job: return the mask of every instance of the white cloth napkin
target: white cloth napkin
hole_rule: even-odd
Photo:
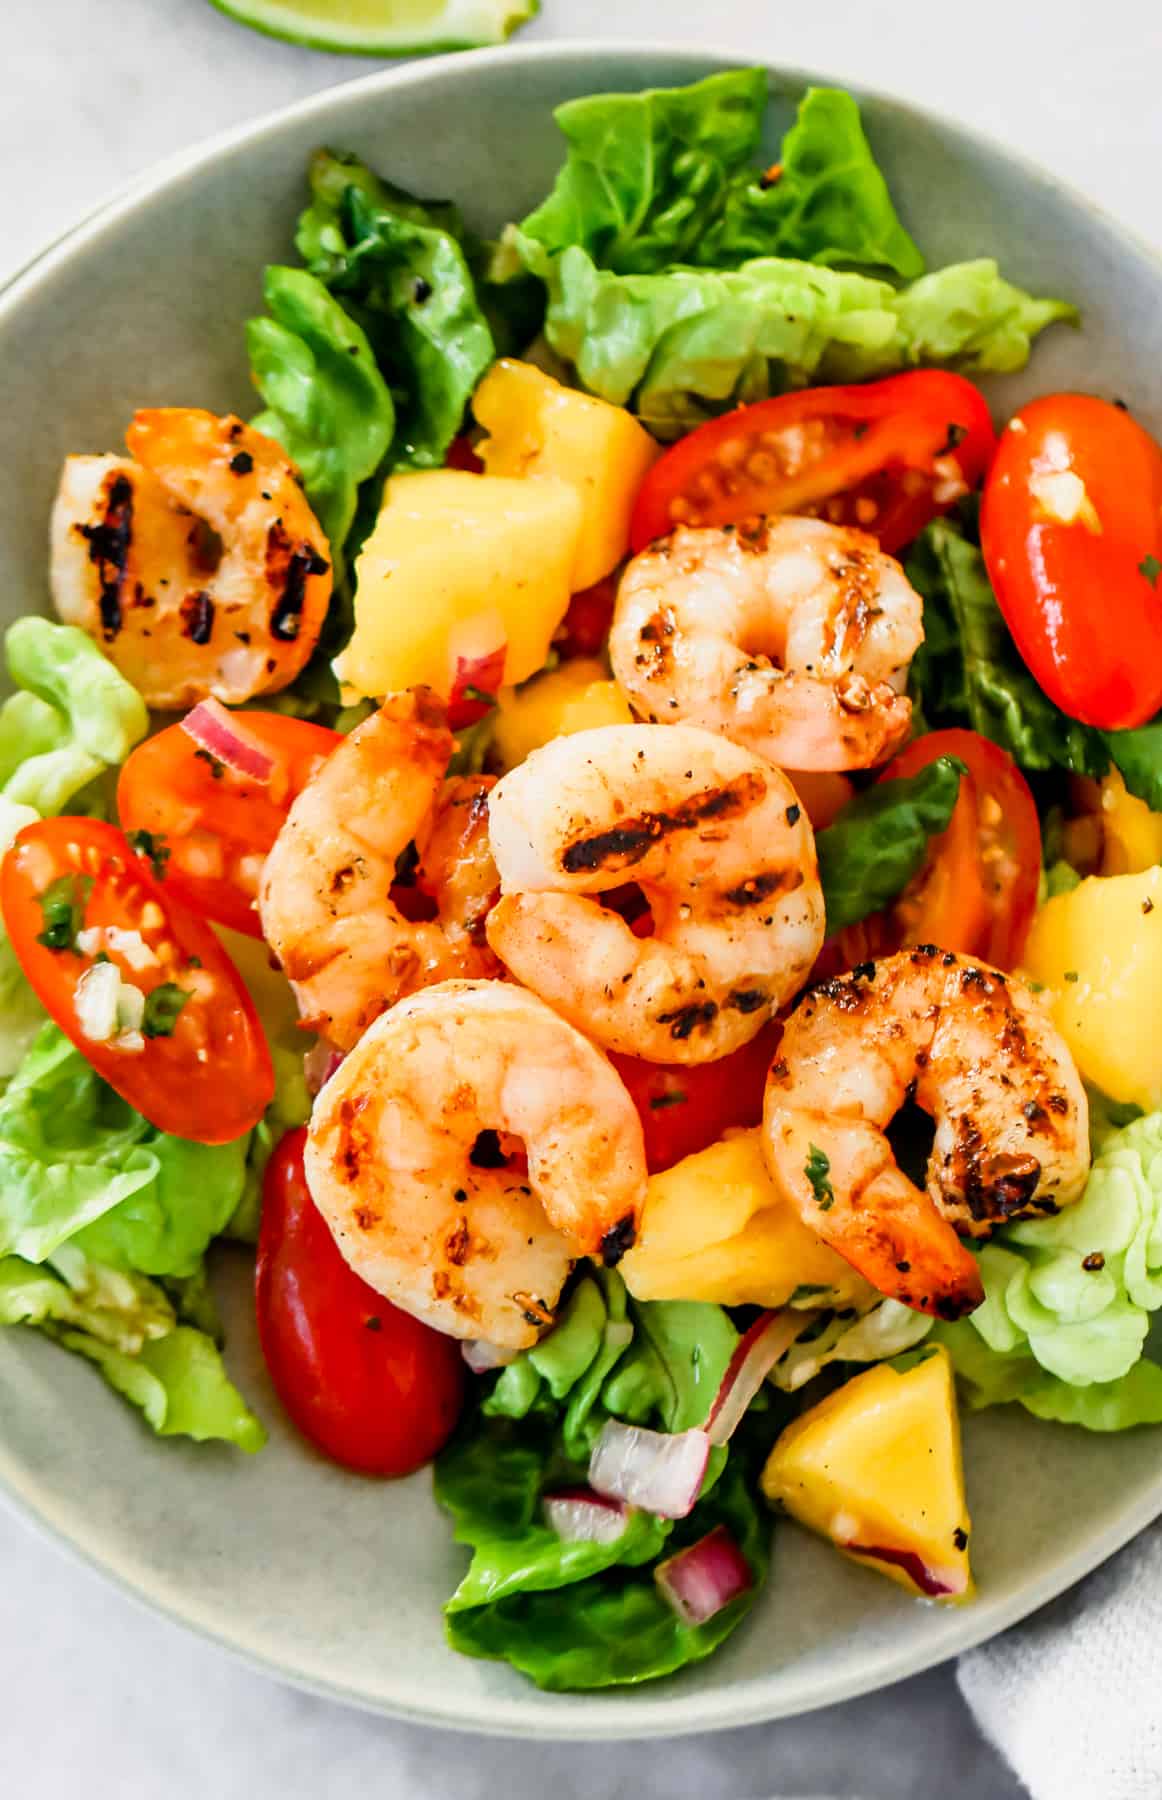
[[[1162,1524],[1161,1520],[1097,1573],[1023,1624],[960,1659],[959,1684],[983,1731],[1007,1758],[1035,1800],[1159,1800],[1162,1795]]]

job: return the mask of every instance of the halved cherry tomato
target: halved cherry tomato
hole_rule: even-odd
[[[305,721],[259,711],[243,714],[243,725],[276,760],[269,783],[260,783],[209,757],[178,723],[146,740],[130,755],[121,772],[116,799],[126,833],[149,833],[141,848],[153,857],[155,870],[174,894],[204,916],[249,936],[262,936],[255,903],[263,864],[299,791],[342,740],[341,735]]]
[[[59,1026],[104,1079],[159,1130],[209,1145],[231,1141],[255,1127],[274,1094],[274,1077],[269,1050],[247,989],[208,924],[173,900],[115,826],[85,818],[61,817],[31,823],[19,833],[0,866],[0,905],[12,946],[37,996]],[[145,994],[144,1022],[94,1040],[83,1029],[84,989],[78,1013],[78,986],[99,961],[115,964],[123,982]],[[77,949],[77,936],[86,932],[86,950]]]
[[[632,1098],[642,1121],[648,1171],[654,1174],[719,1140],[728,1129],[755,1126],[761,1122],[766,1077],[782,1034],[781,1022],[772,1021],[747,1045],[716,1062],[687,1066],[662,1065],[614,1053],[609,1056]]]
[[[706,525],[738,523],[757,514],[806,513],[867,530],[890,553],[912,540],[925,524],[978,484],[996,443],[984,396],[963,377],[941,371],[915,371],[864,385],[812,388],[743,407],[701,426],[667,452],[650,470],[639,494],[631,524],[631,547],[635,553],[679,524]]]
[[[1035,909],[1041,866],[1041,835],[1035,800],[1022,774],[1004,749],[970,730],[947,729],[915,739],[881,774],[880,781],[911,775],[943,755],[955,756],[968,766],[947,831],[931,841],[925,865],[892,907],[845,930],[837,940],[842,966],[849,967],[891,953],[907,944],[932,943],[944,949],[973,955],[994,966],[1011,970],[1019,960]]]
[[[1004,431],[986,483],[981,519],[982,548],[998,601],[1024,661],[1051,700],[1070,716],[1103,729],[1132,728],[1147,722],[1162,706],[1162,447],[1122,409],[1089,395],[1059,394],[1037,399],[1017,413]]]
[[[393,1306],[347,1267],[311,1197],[303,1167],[304,1129],[285,1135],[267,1168],[256,1272],[256,1309],[261,1346],[276,1390],[294,1425],[319,1449],[345,1467],[370,1475],[402,1477],[433,1458],[455,1428],[466,1378],[458,1344]]]
[[[618,586],[616,576],[609,575],[590,587],[573,594],[564,618],[554,639],[554,647],[564,661],[598,656],[604,651],[612,621]]]
[[[460,434],[453,438],[448,449],[445,466],[451,469],[482,474],[484,467],[483,461],[476,453],[469,438],[465,435]]]

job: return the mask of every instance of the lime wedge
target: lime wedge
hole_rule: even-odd
[[[210,0],[218,9],[238,22],[275,37],[310,47],[331,51],[385,56],[478,47],[499,43],[538,11],[539,0]]]

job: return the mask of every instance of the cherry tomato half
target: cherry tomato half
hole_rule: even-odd
[[[772,1020],[746,1046],[715,1062],[688,1066],[661,1065],[615,1053],[609,1056],[632,1098],[642,1121],[648,1171],[655,1174],[718,1141],[728,1129],[755,1126],[761,1122],[766,1077],[782,1034],[781,1022]]]
[[[31,823],[19,833],[0,866],[0,907],[13,948],[38,998],[71,1041],[117,1092],[161,1131],[203,1143],[227,1143],[255,1127],[274,1094],[274,1076],[268,1048],[248,991],[209,925],[173,900],[115,826],[85,818],[60,817]],[[144,995],[144,1016],[96,1038],[86,1035],[97,964],[113,963],[125,985],[124,1001]]]
[[[1005,751],[976,732],[951,728],[917,738],[883,771],[880,781],[911,775],[943,755],[955,756],[968,766],[947,831],[931,841],[925,865],[892,907],[842,932],[838,941],[843,967],[892,953],[907,944],[933,943],[942,948],[973,955],[994,966],[1009,970],[1018,963],[1035,909],[1042,858],[1039,820],[1033,795],[1018,768]]]
[[[890,553],[910,541],[933,518],[978,484],[994,451],[995,437],[984,396],[963,377],[941,371],[915,371],[864,385],[810,388],[737,409],[701,426],[667,452],[647,474],[631,520],[631,547],[635,553],[679,524],[724,525],[758,515],[805,513],[865,529]]]
[[[1069,716],[1104,729],[1133,728],[1149,720],[1162,706],[1162,447],[1121,409],[1089,395],[1059,394],[1036,400],[1016,414],[1004,431],[986,483],[981,518],[982,548],[996,596],[1023,659],[1046,694]]]
[[[209,757],[178,723],[143,742],[129,757],[119,777],[117,802],[126,833],[149,833],[151,842],[142,845],[168,889],[203,916],[250,936],[262,936],[256,905],[262,865],[286,819],[293,800],[342,739],[339,734],[313,724],[273,713],[247,712],[238,722],[275,760],[270,782],[260,783]]]
[[[371,1475],[402,1477],[431,1460],[457,1424],[466,1375],[459,1345],[392,1305],[347,1267],[311,1197],[303,1168],[304,1128],[284,1136],[267,1169],[256,1273],[256,1308],[261,1345],[276,1390],[294,1425],[319,1449],[345,1467]]]
[[[590,587],[573,594],[561,625],[554,639],[554,646],[563,660],[600,656],[604,650],[611,626],[617,593],[617,577],[610,574]]]

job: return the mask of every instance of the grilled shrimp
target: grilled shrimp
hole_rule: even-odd
[[[442,703],[429,690],[421,689],[390,697],[335,750],[297,797],[264,867],[259,903],[263,933],[291,983],[305,1021],[344,1051],[352,1046],[375,1017],[407,993],[452,976],[492,976],[498,967],[482,936],[483,915],[498,883],[487,847],[487,783],[443,783],[454,745]],[[406,919],[392,898],[399,860],[414,842],[423,863],[430,847],[437,918],[416,923]]]
[[[237,419],[187,407],[138,411],[126,434],[131,457],[77,455],[67,458],[51,519],[51,578],[54,603],[62,619],[87,631],[153,707],[165,710],[188,706],[210,694],[230,704],[285,687],[302,670],[317,641],[331,594],[330,549],[282,445]]]
[[[1089,1166],[1087,1100],[1070,1053],[1038,1002],[1021,983],[970,958],[924,946],[867,965],[810,991],[787,1023],[765,1093],[764,1146],[773,1178],[808,1225],[880,1291],[920,1311],[952,1319],[974,1308],[984,1298],[979,1271],[957,1233],[979,1238],[1010,1219],[1054,1213],[1080,1196]],[[885,1131],[892,1118],[911,1098],[936,1121],[925,1194],[898,1167]]]
[[[595,1253],[612,1267],[633,1243],[646,1189],[641,1123],[626,1090],[602,1053],[532,994],[503,982],[450,981],[408,997],[371,1027],[320,1092],[308,1136],[305,1167],[311,1192],[349,1266],[390,1301],[448,1334],[517,1349],[531,1345],[552,1321],[561,1289],[576,1257]],[[499,1164],[522,1146],[527,1154],[527,1175]]]
[[[512,973],[590,1037],[609,1048],[664,1063],[698,1063],[723,1056],[753,1038],[775,1009],[803,984],[822,943],[825,919],[811,826],[784,774],[749,751],[696,728],[631,725],[599,728],[556,740],[502,778],[490,798],[490,839],[501,882],[501,898],[487,919],[487,940]],[[650,904],[655,934],[640,938],[599,897],[627,882],[638,882]]]
[[[681,528],[631,561],[620,587],[609,641],[614,674],[638,714],[654,722],[692,724],[723,734],[783,767],[804,770],[847,770],[873,766],[889,757],[908,735],[912,704],[902,693],[910,660],[922,640],[922,603],[897,564],[866,533],[809,518],[786,516],[761,521],[755,530]]]

